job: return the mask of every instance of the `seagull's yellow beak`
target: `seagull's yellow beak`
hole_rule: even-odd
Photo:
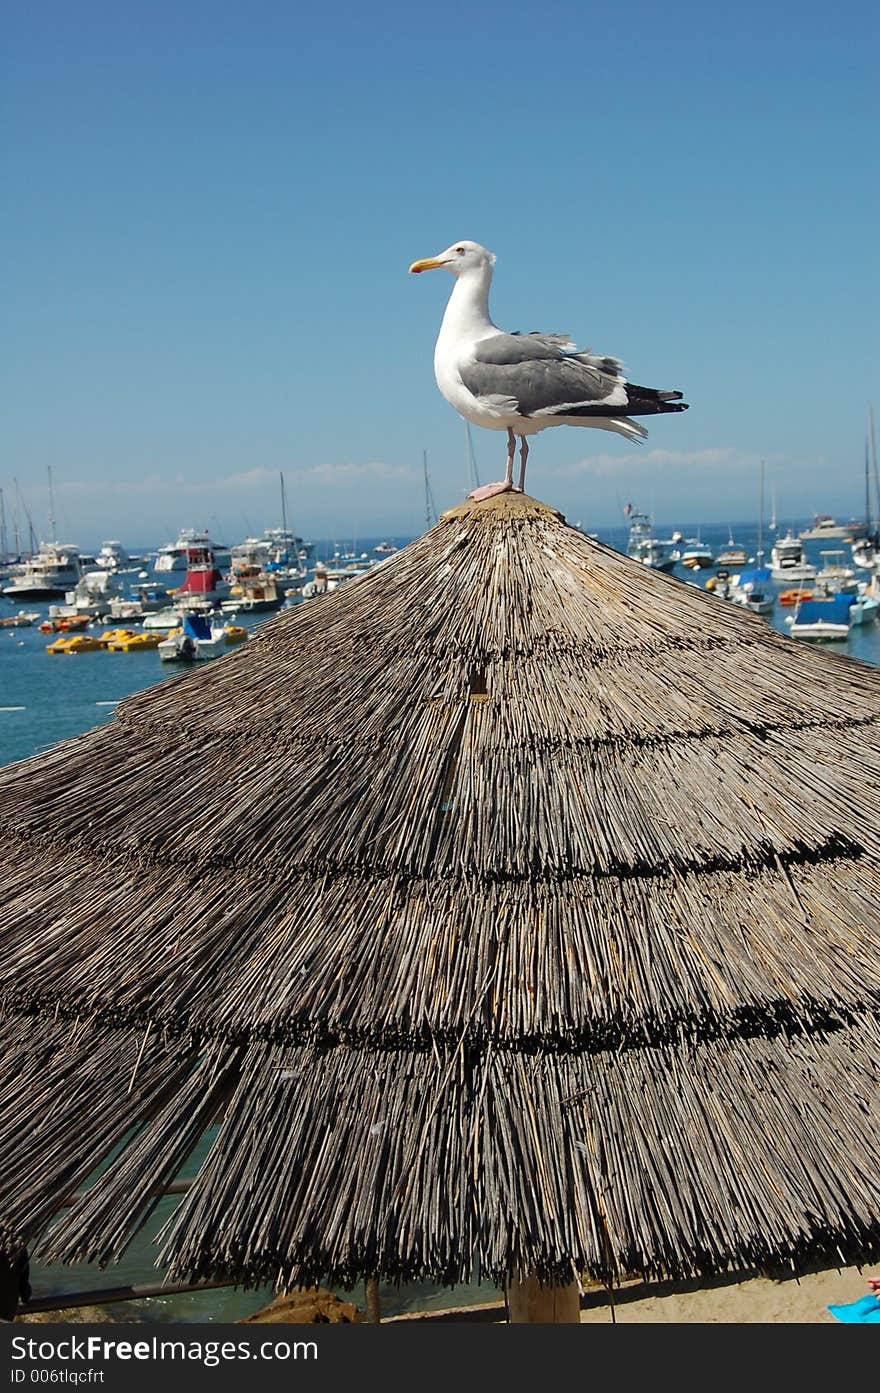
[[[433,257],[415,261],[409,268],[410,273],[419,273],[431,269],[443,267],[447,262],[443,258]]]

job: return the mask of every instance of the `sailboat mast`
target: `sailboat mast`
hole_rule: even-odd
[[[49,523],[51,540],[54,545],[56,542],[56,535],[54,509],[54,502],[51,465],[47,467],[48,475],[49,509]]]
[[[285,535],[287,531],[286,508],[285,486],[284,475],[282,471],[279,471],[280,479],[281,500],[282,522],[282,527]]]
[[[437,521],[437,515],[432,494],[428,472],[427,461],[427,452],[423,450],[423,468],[425,495],[425,508],[426,530],[429,530]]]
[[[2,488],[0,488],[0,558],[4,563],[8,558],[8,545],[6,521],[4,496]]]
[[[758,530],[757,563],[760,568],[763,560],[763,518],[764,496],[764,471],[765,467],[763,459],[760,463],[759,515],[758,513]]]
[[[467,448],[468,476],[468,487],[469,491],[479,487],[479,480],[473,447],[470,424],[466,419],[465,425]]]
[[[880,535],[880,474],[878,468],[874,427],[873,408],[869,405],[869,439],[872,469],[875,488],[876,508],[875,520],[877,525],[877,531]]]

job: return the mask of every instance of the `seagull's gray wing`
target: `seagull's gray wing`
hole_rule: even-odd
[[[477,343],[473,351],[474,361],[458,365],[463,384],[476,396],[504,398],[516,401],[519,413],[526,416],[541,414],[563,414],[567,408],[596,405],[625,406],[627,399],[619,360],[585,352],[570,351],[574,346],[568,336],[536,333],[522,335],[499,333]]]

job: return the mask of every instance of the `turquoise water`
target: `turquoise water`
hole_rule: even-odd
[[[115,703],[132,693],[173,678],[155,650],[127,653],[93,652],[70,656],[49,656],[44,649],[52,638],[35,628],[0,630],[0,765],[25,757],[113,718]],[[32,1268],[33,1295],[159,1281],[162,1275],[154,1266],[152,1239],[179,1200],[172,1197],[162,1201],[146,1227],[135,1239],[122,1262],[105,1272],[83,1265]],[[272,1300],[271,1288],[250,1292],[222,1289],[156,1298],[107,1308],[119,1320],[228,1323],[252,1313]],[[496,1288],[477,1284],[451,1291],[427,1286],[384,1288],[379,1296],[385,1314],[491,1300],[497,1296]],[[880,667],[880,622],[854,629],[846,644],[833,644],[834,649]],[[734,538],[753,555],[758,541],[754,525],[733,525]],[[719,550],[727,541],[727,527],[703,527],[701,537]],[[624,527],[599,533],[601,540],[624,550],[628,531]],[[0,615],[25,607],[47,614],[49,603],[18,605],[0,598]],[[784,634],[786,609],[778,605],[767,621]],[[676,574],[701,586],[712,571],[691,573],[678,567]],[[818,543],[805,544],[807,557],[821,566]],[[363,1307],[363,1289],[353,1291],[352,1298]],[[192,1174],[201,1161],[197,1153],[186,1173]],[[764,548],[767,560],[772,539],[765,535]],[[657,535],[669,537],[671,529],[657,527]],[[248,624],[255,628],[263,619],[262,615]],[[680,528],[690,537],[697,529]]]

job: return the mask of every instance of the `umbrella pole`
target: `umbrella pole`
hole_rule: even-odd
[[[530,1275],[520,1279],[508,1281],[505,1288],[509,1323],[580,1323],[579,1287],[576,1281],[563,1286],[542,1285],[535,1276]]]
[[[365,1296],[366,1318],[368,1323],[381,1323],[381,1316],[378,1279],[368,1277],[365,1281]]]

